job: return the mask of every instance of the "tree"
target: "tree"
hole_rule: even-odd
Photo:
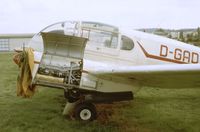
[[[183,35],[183,31],[180,31],[179,38],[179,40],[183,41],[184,39]]]
[[[187,34],[187,42],[191,42],[192,40],[192,35],[191,34]]]
[[[200,40],[200,27],[198,27],[197,30],[198,40]]]

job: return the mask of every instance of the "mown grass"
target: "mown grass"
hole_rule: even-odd
[[[16,80],[18,72],[18,68],[12,61],[12,53],[0,53],[0,119],[0,132],[38,132],[42,131],[49,132],[60,132],[64,131],[71,132],[112,132],[123,131],[155,132],[164,131],[169,132],[173,131],[188,132],[200,132],[200,88],[182,89],[169,89],[147,88],[142,88],[135,96],[135,101],[117,103],[110,105],[98,105],[98,112],[100,116],[96,121],[88,123],[83,123],[69,119],[61,115],[65,104],[65,100],[63,96],[63,91],[55,89],[39,87],[37,93],[31,98],[27,99],[16,96]]]

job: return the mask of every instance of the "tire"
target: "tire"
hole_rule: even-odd
[[[89,103],[83,102],[85,103],[81,103],[76,106],[74,112],[75,119],[81,121],[86,122],[95,120],[97,116],[96,110],[95,106],[91,103]]]

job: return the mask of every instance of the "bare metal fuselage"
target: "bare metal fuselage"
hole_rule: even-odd
[[[97,76],[96,73],[100,73],[106,71],[115,72],[114,69],[126,66],[136,66],[155,65],[176,64],[199,63],[199,48],[194,47],[177,42],[168,39],[152,38],[143,34],[135,35],[130,31],[121,31],[116,27],[104,24],[91,22],[61,22],[49,26],[34,36],[30,43],[30,47],[35,50],[35,62],[33,74],[33,84],[55,87],[67,89],[71,89],[75,88],[83,91],[87,91],[107,93],[125,92],[131,93],[136,89],[141,87],[141,80],[126,76],[126,73],[122,76],[111,75],[107,76],[105,75]],[[169,85],[170,79],[166,78],[163,79],[168,80],[165,85]]]

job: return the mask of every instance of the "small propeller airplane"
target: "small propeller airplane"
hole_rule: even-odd
[[[110,25],[96,22],[80,21],[66,21],[53,24],[45,28],[35,35],[29,43],[29,47],[34,48],[34,66],[32,74],[32,84],[37,85],[64,89],[64,95],[67,100],[66,109],[68,115],[72,110],[75,119],[85,121],[93,121],[97,116],[96,109],[94,103],[102,103],[133,100],[134,90],[144,86],[166,88],[181,88],[200,87],[200,48],[181,42],[174,40],[129,29],[120,29],[117,27]]]

